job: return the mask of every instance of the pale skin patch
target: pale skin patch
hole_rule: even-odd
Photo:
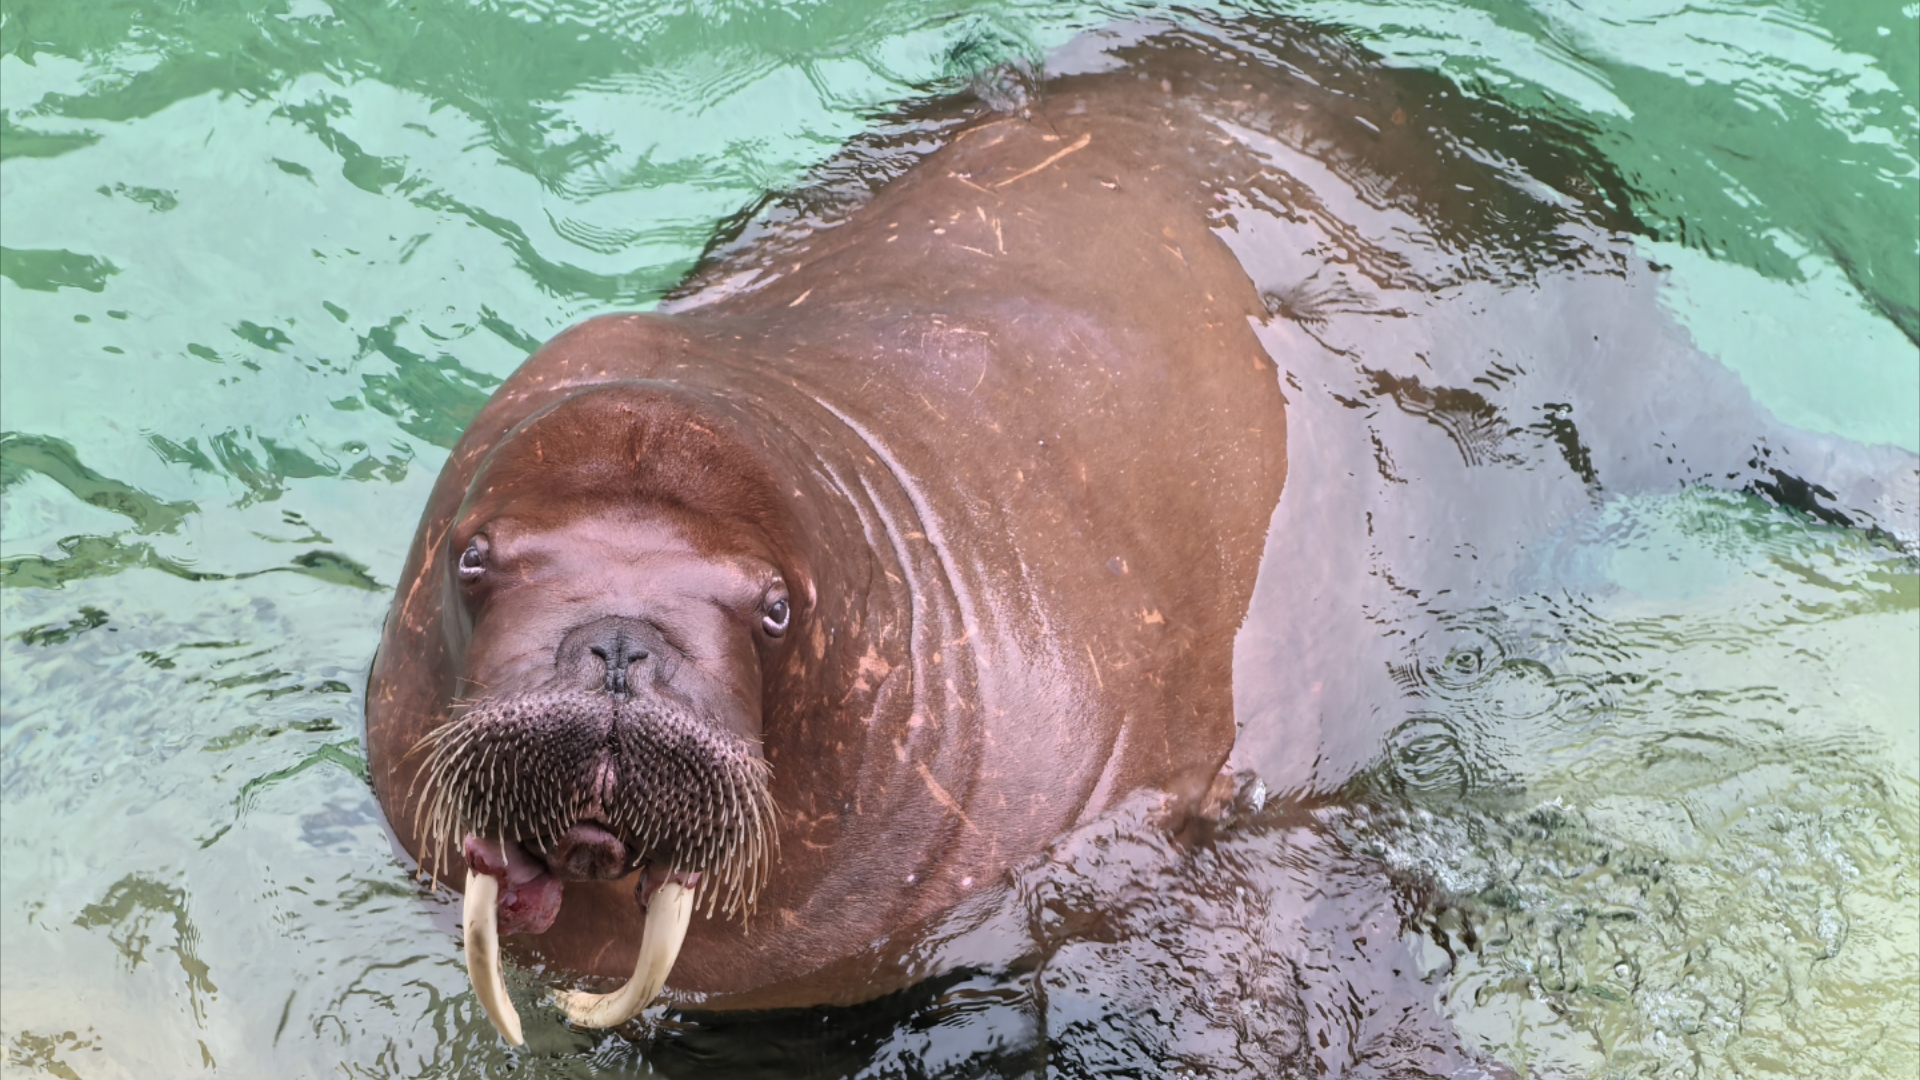
[[[854,688],[861,692],[870,691],[892,671],[892,665],[871,648],[861,659],[855,674]]]

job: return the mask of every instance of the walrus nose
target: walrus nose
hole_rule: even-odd
[[[670,667],[670,650],[658,629],[643,621],[621,617],[608,617],[574,628],[566,637],[560,650],[561,669],[583,680],[597,677],[602,689],[609,694],[626,695],[632,692],[636,681],[636,665],[651,661],[654,666]]]
[[[609,639],[589,646],[589,653],[600,658],[605,667],[604,688],[609,694],[626,694],[628,690],[628,673],[633,664],[648,658],[650,654],[646,644],[636,637],[630,636],[623,630],[616,630]]]

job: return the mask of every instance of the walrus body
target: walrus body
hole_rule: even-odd
[[[757,279],[697,293],[677,314],[597,317],[557,336],[502,385],[451,454],[422,520],[372,672],[367,739],[376,792],[406,850],[443,875],[460,867],[460,833],[546,852],[525,873],[568,880],[552,927],[529,941],[543,960],[579,974],[618,976],[633,970],[641,932],[636,865],[732,873],[734,915],[694,920],[669,987],[715,1008],[856,1000],[890,988],[853,958],[984,888],[1060,834],[1143,789],[1162,792],[1171,824],[1202,804],[1234,742],[1231,657],[1286,470],[1285,412],[1275,366],[1251,329],[1269,313],[1238,261],[1217,236],[1223,184],[1253,168],[1202,110],[1214,86],[1143,81],[1125,74],[1061,80],[1027,115],[982,114],[846,221]],[[550,722],[528,711],[558,686],[587,712],[596,693],[671,699],[739,754],[763,755],[769,827],[762,864],[701,863],[673,836],[622,822],[619,798],[649,798],[618,751],[588,750],[515,789],[561,786],[558,815],[527,826],[476,788],[462,804],[432,802],[435,731],[498,700],[489,731]],[[519,732],[490,768],[538,770],[539,737]],[[629,714],[613,711],[587,726],[611,746]]]

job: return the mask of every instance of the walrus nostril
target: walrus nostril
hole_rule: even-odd
[[[589,646],[589,652],[604,664],[604,689],[611,694],[623,695],[629,692],[628,674],[633,664],[647,659],[650,654],[643,644],[628,635],[624,629],[615,629],[609,641]]]
[[[682,656],[660,627],[642,618],[614,614],[577,625],[566,632],[555,653],[556,673],[566,685],[626,699],[647,686],[670,682]]]

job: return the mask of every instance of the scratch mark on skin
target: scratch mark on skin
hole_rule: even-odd
[[[956,144],[962,140],[974,135],[992,131],[1004,137],[1005,131],[998,131],[1011,121],[1002,120],[964,130],[954,137],[952,142]],[[994,142],[1001,141],[995,138]]]
[[[960,244],[955,246],[983,256],[991,258],[993,257],[992,253],[968,245]]]
[[[916,762],[914,766],[933,796],[941,805],[957,816],[965,827],[976,836],[981,833],[961,807],[933,776],[924,762]]]
[[[1074,143],[1050,156],[1037,165],[993,185],[995,189],[1002,188],[1041,171],[1049,167],[1065,157],[1086,147],[1091,142],[1091,134],[1087,133]]]
[[[605,957],[608,949],[612,947],[612,942],[610,941],[602,946],[596,953],[591,965],[597,968]]]
[[[1104,691],[1104,681],[1101,675],[1100,666],[1092,650],[1090,644],[1086,648],[1092,669],[1096,679],[1096,683],[1100,690]]]
[[[801,293],[798,297],[787,305],[790,308],[798,306],[808,298],[813,290],[810,288]]]
[[[986,194],[992,194],[992,190],[975,183],[966,177],[954,172],[949,172],[948,176],[969,187]]]

